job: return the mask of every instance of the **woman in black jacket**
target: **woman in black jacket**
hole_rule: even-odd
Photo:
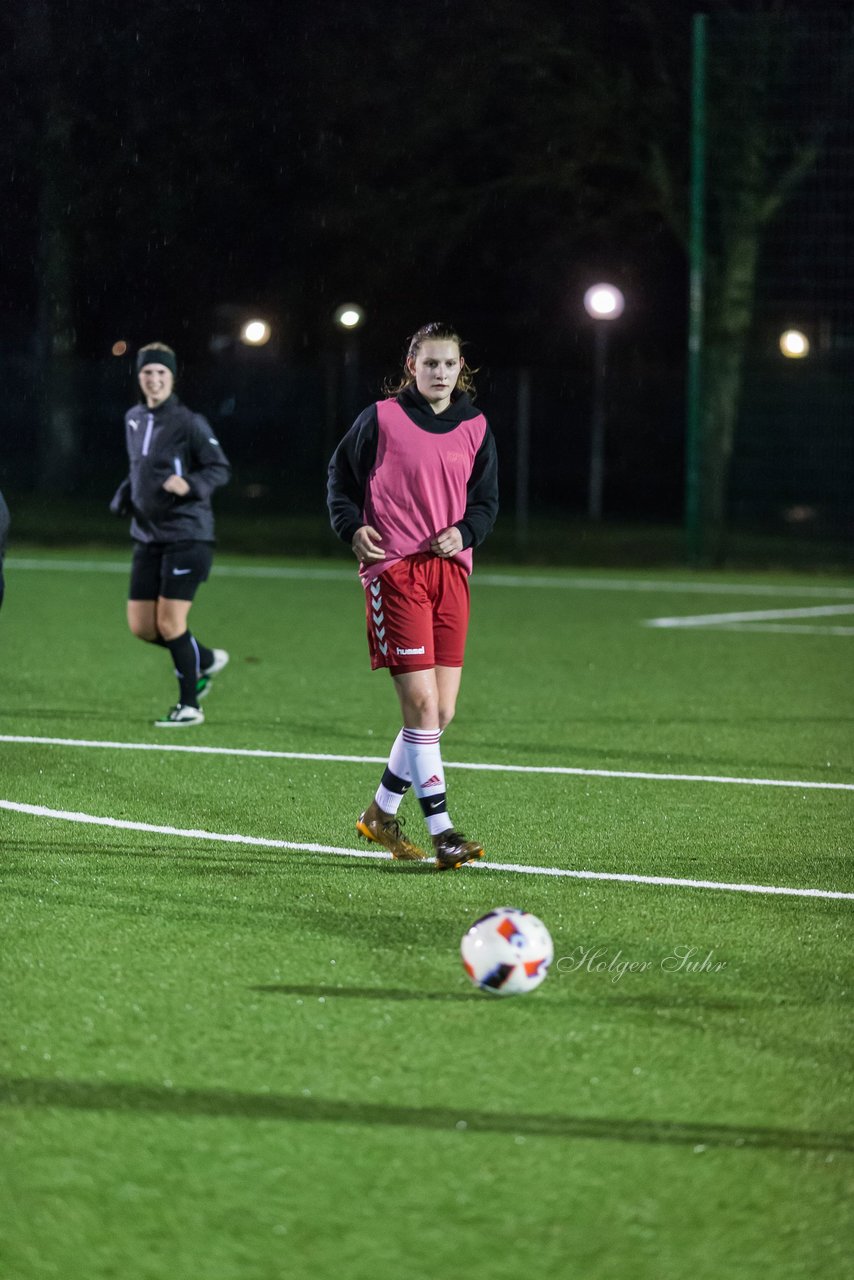
[[[124,417],[130,471],[109,504],[114,515],[132,515],[130,530],[134,546],[127,614],[129,629],[140,639],[169,649],[179,683],[179,702],[154,724],[161,727],[183,727],[204,723],[199,701],[209,690],[211,678],[224,668],[230,657],[224,649],[208,649],[188,630],[188,616],[197,588],[210,575],[215,531],[210,495],[230,478],[230,465],[207,420],[184,406],[173,393],[177,365],[174,350],[160,343],[150,343],[138,352],[137,370],[144,401],[136,405]]]

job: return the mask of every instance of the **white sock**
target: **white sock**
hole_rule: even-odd
[[[412,781],[406,749],[403,739],[403,730],[401,730],[394,741],[389,754],[388,764],[375,795],[375,801],[379,808],[390,814],[396,814],[405,795],[409,789]]]
[[[448,814],[445,781],[440,746],[441,731],[438,727],[434,729],[413,729],[405,727],[402,732],[403,742],[406,750],[410,776],[430,834],[437,835],[453,826]]]

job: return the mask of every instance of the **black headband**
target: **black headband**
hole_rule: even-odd
[[[150,347],[144,347],[138,352],[136,366],[138,374],[146,365],[157,364],[162,365],[170,370],[175,378],[177,374],[176,358],[173,351]]]

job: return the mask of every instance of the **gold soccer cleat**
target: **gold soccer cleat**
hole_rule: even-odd
[[[426,857],[425,853],[408,839],[403,832],[400,821],[394,816],[385,814],[373,801],[366,811],[361,815],[356,824],[357,831],[364,839],[381,844],[390,851],[394,859],[408,861],[422,860]]]

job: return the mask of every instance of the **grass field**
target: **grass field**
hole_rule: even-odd
[[[192,614],[196,633],[233,654],[206,703],[206,725],[166,736],[150,723],[175,699],[167,655],[130,638],[123,621],[127,557],[106,551],[15,552],[0,621],[0,821],[4,885],[0,1037],[0,1277],[4,1280],[276,1280],[340,1276],[348,1280],[518,1280],[519,1276],[662,1280],[849,1276],[852,1251],[851,913],[854,906],[854,714],[851,703],[854,585],[846,578],[492,569],[474,575],[472,633],[458,717],[443,739],[453,819],[485,843],[488,865],[446,874],[377,857],[355,839],[354,820],[371,796],[398,720],[387,676],[368,672],[360,590],[351,564],[220,559]],[[506,902],[533,910],[552,929],[557,959],[543,987],[526,997],[502,1000],[473,990],[459,965],[459,938],[478,914]],[[423,829],[412,797],[406,809],[411,834]]]

